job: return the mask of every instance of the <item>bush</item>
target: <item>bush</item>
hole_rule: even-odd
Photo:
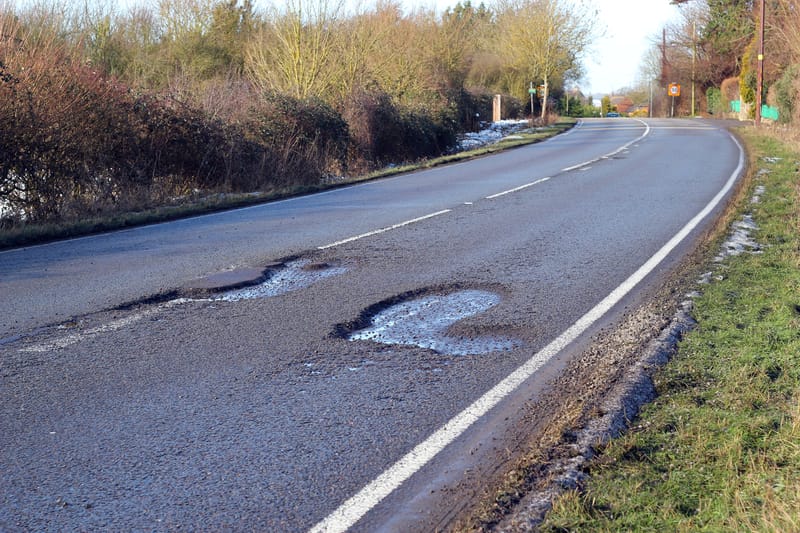
[[[273,155],[273,179],[279,186],[306,186],[318,183],[324,176],[346,172],[347,152],[350,141],[350,132],[344,119],[328,105],[318,100],[300,100],[276,94],[268,94],[253,104],[248,112],[244,127],[248,139],[262,145]]]
[[[398,106],[387,94],[379,91],[369,92],[363,91],[353,95],[346,103],[343,114],[349,125],[352,136],[351,162],[357,167],[372,168],[394,162],[409,161],[424,157],[431,157],[443,154],[456,143],[458,122],[453,116],[452,110],[440,111],[436,120],[428,113]]]
[[[722,97],[722,91],[715,87],[709,87],[706,92],[707,108],[708,112],[713,115],[722,116],[728,109],[723,102]]]
[[[132,102],[125,88],[106,80],[86,66],[74,66],[60,50],[53,49],[47,54],[30,57],[23,48],[5,41],[0,61],[0,119],[4,125],[0,139],[0,151],[4,154],[0,163],[0,194],[7,209],[20,218],[33,221],[50,220],[79,213],[102,211],[119,193],[114,176],[129,174],[129,166],[136,158],[137,149],[136,136],[126,113]]]
[[[9,224],[72,221],[95,215],[106,215],[183,201],[184,196],[221,192],[237,192],[314,186],[331,174],[344,174],[352,163],[357,170],[440,155],[456,144],[456,133],[474,123],[474,113],[490,115],[491,103],[462,91],[451,94],[432,93],[417,107],[402,106],[381,91],[364,91],[353,96],[339,111],[318,100],[297,100],[283,95],[258,93],[243,79],[233,75],[200,85],[187,78],[173,78],[168,95],[145,89],[137,91],[96,69],[84,54],[84,43],[76,37],[70,45],[59,25],[28,28],[0,8],[0,171],[0,215]],[[515,100],[504,99],[505,113],[511,117],[520,110]],[[95,65],[109,64],[98,57]]]
[[[461,128],[465,131],[475,131],[479,130],[482,124],[492,119],[493,95],[486,93],[472,93],[465,90],[460,95],[459,107],[461,111]]]
[[[209,116],[206,111],[169,95],[139,94],[74,60],[58,46],[31,51],[10,38],[0,41],[0,135],[0,203],[4,219],[19,222],[56,222],[149,207],[169,202],[173,198],[201,192],[242,192],[275,187],[315,185],[327,173],[344,171],[350,139],[346,123],[333,109],[319,102],[304,102],[275,96],[257,101],[246,113],[250,122],[229,122]]]
[[[795,117],[795,112],[800,110],[796,104],[798,95],[798,74],[800,74],[800,66],[796,65],[792,65],[785,70],[781,78],[770,88],[768,100],[771,105],[775,105],[778,109],[779,113],[779,120],[782,122],[791,122]]]

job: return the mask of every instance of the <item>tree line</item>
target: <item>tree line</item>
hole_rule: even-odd
[[[743,115],[752,118],[756,105],[760,15],[761,0],[694,0],[681,5],[681,17],[679,21],[666,27],[663,35],[655,36],[652,47],[643,64],[642,77],[645,86],[641,87],[642,97],[648,85],[655,84],[658,88],[656,103],[658,114],[665,115],[668,104],[664,89],[668,83],[679,83],[682,87],[682,94],[678,102],[681,114],[689,114],[691,105],[691,86],[695,85],[695,111],[720,116],[731,112],[730,101],[742,102]],[[765,43],[763,101],[759,104],[769,104],[779,110],[779,121],[787,123],[800,123],[800,11],[796,2],[789,0],[765,0]]]
[[[503,93],[507,116],[530,113],[527,89],[531,83],[547,87],[548,94],[536,99],[536,116],[546,120],[549,105],[562,95],[565,82],[581,77],[581,57],[591,40],[594,13],[589,5],[577,0],[502,0],[474,5],[468,0],[440,13],[424,8],[406,12],[398,1],[386,0],[353,8],[341,0],[290,0],[259,11],[250,0],[160,0],[119,10],[96,2],[39,2],[22,7],[0,2],[0,209],[3,225],[71,220],[93,215],[150,207],[208,193],[294,189],[313,186],[329,176],[368,171],[382,165],[442,154],[453,148],[458,134],[491,117],[491,95]]]

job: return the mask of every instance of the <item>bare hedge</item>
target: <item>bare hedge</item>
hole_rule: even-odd
[[[283,95],[258,93],[251,86],[227,90],[221,85],[215,89],[211,106],[198,95],[137,91],[97,71],[54,43],[30,46],[0,31],[0,223],[5,226],[32,223],[73,221],[96,215],[106,215],[181,202],[186,196],[222,192],[245,192],[303,188],[315,185],[327,176],[371,169],[391,163],[441,155],[456,144],[456,134],[486,102],[465,92],[440,98],[427,109],[402,107],[380,89],[358,92],[338,110],[319,100],[300,101]]]

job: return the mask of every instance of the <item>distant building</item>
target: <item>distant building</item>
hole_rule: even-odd
[[[611,105],[621,114],[627,115],[633,111],[635,105],[632,99],[626,96],[611,96]]]

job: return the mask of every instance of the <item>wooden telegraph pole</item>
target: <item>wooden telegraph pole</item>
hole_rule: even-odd
[[[765,6],[766,0],[761,0],[760,5],[759,38],[759,48],[758,55],[757,78],[756,104],[755,115],[755,126],[760,126],[762,117],[762,99],[764,64],[764,46],[765,24]]]

